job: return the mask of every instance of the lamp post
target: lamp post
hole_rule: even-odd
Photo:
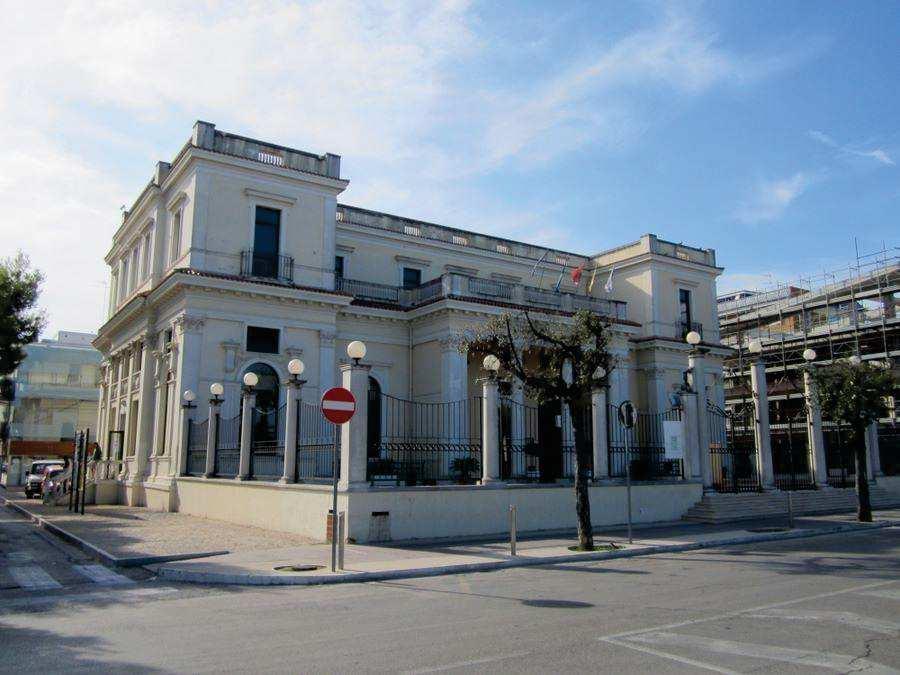
[[[298,357],[288,361],[287,368],[290,376],[288,383],[287,399],[285,403],[285,412],[283,449],[283,474],[279,482],[285,483],[294,482],[296,473],[298,424],[299,420],[298,408],[300,401],[300,394],[305,380],[301,380],[299,376],[305,371],[305,364]]]
[[[204,475],[208,478],[215,475],[215,460],[217,436],[218,418],[218,409],[223,400],[222,396],[224,392],[224,387],[220,382],[215,382],[210,385],[209,391],[211,396],[209,400],[209,409],[207,431],[207,451]]]

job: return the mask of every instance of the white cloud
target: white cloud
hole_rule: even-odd
[[[803,194],[816,179],[813,175],[805,172],[797,172],[791,176],[777,180],[763,180],[754,189],[750,198],[738,206],[735,215],[738,220],[747,224],[754,224],[777,220],[793,202]]]
[[[869,150],[862,149],[859,144],[848,144],[842,145],[826,134],[815,130],[811,130],[806,133],[810,138],[828,147],[836,149],[838,153],[847,156],[854,156],[874,159],[881,164],[888,166],[894,166],[895,162],[885,149],[880,148],[876,148]]]

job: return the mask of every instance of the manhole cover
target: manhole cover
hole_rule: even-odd
[[[274,567],[274,571],[285,572],[301,572],[312,571],[323,568],[323,565],[309,564],[296,564],[292,565],[283,565]]]
[[[789,528],[783,527],[762,527],[758,528],[752,528],[747,530],[748,532],[757,533],[769,533],[784,532],[789,531]]]

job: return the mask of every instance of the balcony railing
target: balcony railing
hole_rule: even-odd
[[[688,322],[682,321],[678,324],[680,336],[677,336],[684,340],[688,333],[693,331],[696,332],[703,338],[703,325],[699,322]]]
[[[293,257],[266,253],[257,253],[250,249],[241,252],[241,275],[247,277],[265,278],[285,282],[293,282],[293,273],[294,261]]]
[[[409,289],[366,281],[342,278],[336,279],[336,289],[351,294],[357,299],[400,306],[406,308],[419,306],[443,298],[469,299],[496,303],[528,306],[572,312],[585,309],[618,319],[625,319],[627,306],[625,302],[557,292],[550,290],[453,273],[447,273],[417,287]]]

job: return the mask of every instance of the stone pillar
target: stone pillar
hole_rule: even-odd
[[[815,384],[808,372],[804,372],[803,378],[804,382],[804,391],[807,408],[807,430],[809,442],[809,454],[813,471],[814,481],[818,487],[827,487],[827,468],[823,428],[821,414],[816,394]]]
[[[442,401],[447,402],[463,400],[467,398],[467,355],[459,352],[454,342],[450,340],[440,340],[441,352],[441,389]]]
[[[617,406],[626,400],[631,400],[630,381],[630,367],[627,360],[628,356],[627,352],[618,352],[614,354],[617,360],[616,364],[609,376],[609,388],[608,395],[609,403]]]
[[[752,393],[754,406],[754,431],[757,454],[757,470],[763,488],[774,487],[774,472],[772,455],[769,410],[765,365],[760,358],[752,364],[750,368]]]
[[[319,396],[335,385],[335,356],[334,347],[336,335],[335,331],[329,331],[319,330]]]
[[[498,481],[500,476],[499,419],[499,386],[495,377],[484,378],[482,389],[483,396],[482,409],[482,485]]]
[[[356,412],[348,423],[341,425],[340,432],[340,475],[339,486],[342,491],[354,486],[361,486],[367,483],[368,450],[367,446],[368,416],[368,380],[371,366],[352,363],[341,365],[342,386],[351,391],[356,401]]]
[[[239,468],[237,478],[239,480],[247,480],[250,475],[250,455],[252,435],[252,414],[256,401],[256,395],[251,391],[244,390],[242,398],[240,445]]]
[[[710,438],[707,420],[709,400],[706,382],[706,367],[705,352],[694,348],[689,355],[689,367],[692,374],[691,383],[696,394],[697,420],[697,433],[699,453],[698,463],[703,483],[705,489],[712,487],[712,471],[710,453]]]
[[[593,477],[594,481],[606,479],[609,475],[608,452],[607,421],[607,394],[605,388],[597,388],[592,391],[591,403],[593,469]]]
[[[165,421],[167,402],[167,376],[168,368],[165,354],[157,349],[154,353],[154,372],[153,376],[155,392],[154,433],[153,439],[154,454],[159,455],[164,454],[165,448]]]
[[[143,477],[152,450],[153,418],[153,402],[154,386],[152,374],[152,353],[148,343],[151,338],[146,336],[140,349],[140,354],[136,355],[141,365],[138,406],[138,421],[135,441],[136,451],[135,480]]]
[[[868,478],[870,481],[882,475],[880,460],[880,453],[878,433],[878,423],[874,422],[867,427],[865,434],[865,441],[866,449],[868,454],[867,458]]]
[[[645,370],[648,408],[650,412],[662,413],[668,409],[668,400],[665,381],[665,369],[654,366]]]
[[[207,431],[207,450],[205,464],[205,477],[209,478],[215,476],[215,458],[217,438],[217,424],[220,407],[222,400],[217,398],[212,398],[209,402],[208,424]]]
[[[700,467],[699,425],[700,421],[697,410],[697,398],[696,393],[689,391],[681,391],[682,407],[682,423],[684,431],[684,453],[683,468],[685,480],[698,480],[702,479]]]
[[[284,431],[285,437],[283,446],[284,450],[283,475],[279,482],[283,483],[295,483],[296,465],[297,435],[297,419],[302,390],[303,380],[293,379],[288,382],[286,402]]]

